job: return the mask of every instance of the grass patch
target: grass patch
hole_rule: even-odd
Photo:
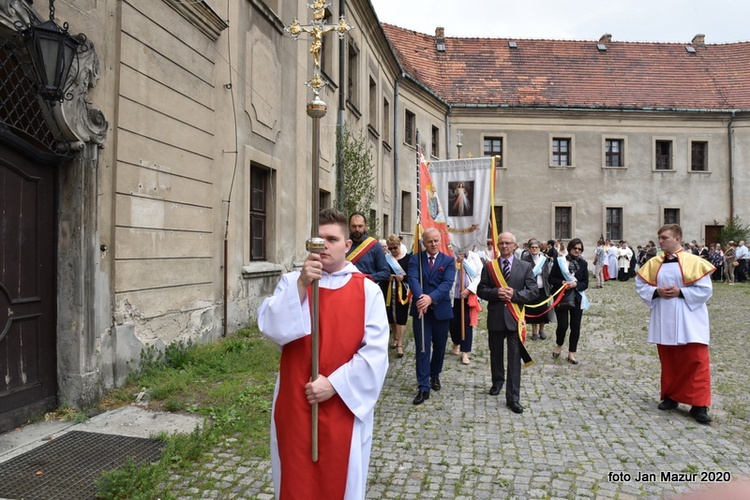
[[[234,448],[233,452],[245,459],[264,459],[268,457],[269,427],[272,398],[280,354],[276,345],[263,338],[256,327],[241,330],[217,342],[200,345],[177,343],[167,348],[163,354],[153,349],[143,351],[140,371],[131,375],[125,386],[112,391],[103,398],[113,408],[134,402],[139,393],[144,392],[150,408],[166,411],[187,411],[204,416],[204,427],[190,433],[162,437],[168,444],[159,463],[137,466],[131,462],[120,469],[104,473],[97,482],[98,490],[97,497],[114,499],[173,498],[170,477],[178,472],[179,477],[190,478],[190,487],[203,491],[211,488],[212,478],[201,476],[200,469],[205,460],[205,454],[227,439],[233,438],[244,444]]]

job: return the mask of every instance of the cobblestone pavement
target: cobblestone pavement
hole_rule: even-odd
[[[407,343],[407,354],[402,359],[392,358],[386,384],[377,409],[367,497],[411,499],[436,498],[662,498],[713,486],[701,481],[701,475],[714,473],[734,479],[750,477],[750,379],[747,367],[749,356],[750,285],[717,285],[709,307],[712,324],[713,423],[709,426],[696,424],[683,404],[675,411],[659,411],[659,365],[655,347],[645,342],[649,310],[635,295],[632,281],[626,283],[608,282],[603,290],[591,289],[588,294],[593,306],[584,315],[577,367],[565,362],[566,351],[555,361],[551,357],[555,337],[526,343],[536,363],[522,371],[521,402],[526,411],[518,416],[505,407],[504,394],[489,397],[490,377],[486,331],[477,331],[470,366],[460,365],[458,358],[447,352],[441,392],[432,391],[429,401],[416,407],[410,403],[416,392],[412,342]],[[269,462],[238,463],[231,450],[242,443],[228,441],[216,451],[203,471],[216,479],[216,489],[210,492],[185,489],[177,493],[181,498],[273,498]],[[684,474],[666,479],[661,472]],[[549,324],[546,331],[553,334],[555,324]]]

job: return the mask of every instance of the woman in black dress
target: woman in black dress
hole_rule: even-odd
[[[401,358],[404,354],[403,347],[404,334],[406,326],[410,301],[409,291],[406,276],[410,255],[405,252],[405,247],[402,246],[400,239],[397,235],[391,235],[386,239],[388,252],[386,256],[391,268],[391,276],[388,284],[391,297],[390,303],[387,303],[387,314],[394,337],[390,347],[397,349],[397,357]]]
[[[584,246],[580,238],[572,238],[567,246],[567,256],[557,259],[550,273],[549,280],[553,290],[557,290],[566,282],[568,287],[566,294],[573,293],[573,303],[571,308],[562,306],[564,300],[555,308],[558,324],[556,332],[556,346],[552,354],[553,358],[558,358],[565,340],[566,330],[570,327],[568,363],[579,364],[575,357],[580,331],[583,310],[582,306],[584,297],[582,292],[588,288],[588,273],[587,262],[581,256]],[[561,259],[566,267],[566,273],[560,269]],[[566,274],[570,275],[571,279],[566,279]]]

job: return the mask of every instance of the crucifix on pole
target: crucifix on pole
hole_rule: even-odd
[[[320,121],[327,111],[327,105],[320,97],[320,90],[326,83],[320,74],[320,55],[322,48],[323,35],[335,30],[341,39],[352,29],[342,15],[337,24],[325,24],[325,10],[331,5],[323,0],[317,0],[306,5],[313,10],[313,19],[309,24],[303,25],[296,19],[285,29],[295,41],[303,34],[311,35],[311,43],[309,51],[313,55],[314,69],[313,78],[305,84],[313,91],[313,97],[306,107],[307,114],[312,118],[312,184],[311,237],[306,243],[306,251],[320,253],[325,247],[325,241],[319,237],[318,216],[320,210],[319,203],[320,136]],[[311,342],[311,380],[315,381],[319,375],[319,284],[317,280],[312,282]],[[311,442],[313,463],[318,461],[318,403],[312,405],[311,422],[312,427]]]
[[[458,130],[456,134],[457,136],[457,142],[456,147],[457,145],[458,159],[462,158],[461,157],[461,152],[462,144],[461,139],[463,135],[462,131]]]

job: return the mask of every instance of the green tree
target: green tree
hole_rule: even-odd
[[[740,217],[736,215],[732,218],[727,218],[724,226],[721,230],[719,238],[723,247],[730,241],[738,242],[741,241],[747,241],[750,233],[750,226],[744,225]]]
[[[369,218],[369,212],[373,202],[376,190],[371,151],[367,144],[367,138],[364,130],[356,135],[345,125],[342,132],[337,133],[337,146],[339,153],[340,162],[338,166],[339,172],[338,180],[339,184],[338,189],[339,197],[336,208],[348,216],[358,210],[368,216],[368,234],[373,235],[377,232],[378,222],[377,218]]]

